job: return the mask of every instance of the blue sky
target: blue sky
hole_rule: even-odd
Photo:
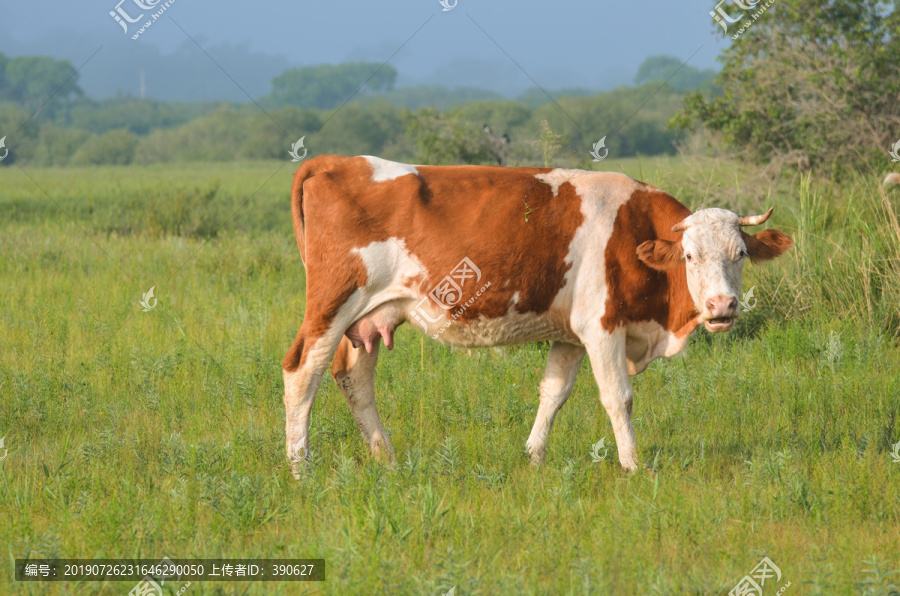
[[[140,69],[154,71],[147,81],[148,95],[167,86],[166,73],[191,68],[217,77],[211,82],[195,73],[198,88],[182,92],[236,100],[244,94],[193,42],[198,42],[250,95],[267,93],[270,78],[288,67],[355,60],[388,61],[399,71],[398,85],[423,83],[482,87],[513,95],[533,86],[530,77],[547,89],[574,87],[608,89],[631,82],[638,65],[649,55],[666,54],[686,59],[696,52],[689,63],[700,68],[716,67],[715,58],[726,42],[716,35],[709,13],[713,3],[690,0],[678,2],[647,2],[501,0],[481,2],[460,0],[454,10],[443,12],[437,0],[396,0],[392,2],[312,2],[305,0],[273,0],[257,4],[234,1],[174,0],[163,16],[136,41],[127,36],[109,14],[120,0],[86,0],[62,2],[0,0],[0,51],[8,55],[41,54],[68,59],[78,67],[98,48],[103,48],[83,67],[81,85],[94,96],[137,92]],[[143,12],[130,0],[120,5],[131,16]]]

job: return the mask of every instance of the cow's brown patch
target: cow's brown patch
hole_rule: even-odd
[[[655,321],[668,330],[682,336],[696,328],[695,318],[698,314],[688,291],[685,268],[681,262],[681,232],[671,232],[671,227],[691,214],[690,210],[666,193],[649,186],[634,192],[629,200],[619,207],[612,234],[605,250],[606,274],[608,297],[601,323],[608,332],[629,322],[644,321]]]
[[[552,169],[469,166],[418,166],[418,175],[406,175],[382,182],[372,182],[370,162],[361,157],[322,156],[306,161],[295,176],[292,198],[293,217],[299,245],[307,272],[307,307],[300,333],[283,361],[286,370],[292,371],[304,361],[305,350],[328,329],[342,303],[368,280],[362,260],[351,250],[393,238],[402,240],[410,254],[425,270],[412,282],[425,295],[467,257],[483,272],[478,284],[470,279],[463,287],[462,304],[488,282],[492,285],[456,319],[462,322],[505,315],[511,307],[518,313],[545,313],[565,283],[565,275],[571,265],[564,262],[576,230],[582,224],[581,201],[572,183],[561,184],[555,196],[551,187],[534,177]]]

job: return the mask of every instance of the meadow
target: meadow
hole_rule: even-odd
[[[744,291],[755,288],[756,304],[728,335],[694,334],[685,357],[656,362],[633,380],[635,428],[643,469],[631,475],[620,470],[612,432],[586,360],[572,396],[554,424],[545,465],[530,467],[523,448],[536,412],[546,344],[464,352],[422,339],[407,325],[398,330],[395,350],[382,352],[376,379],[377,405],[398,455],[396,465],[371,461],[354,422],[330,376],[323,383],[312,414],[312,463],[297,482],[285,460],[281,362],[304,313],[304,273],[291,226],[289,192],[294,164],[277,162],[77,168],[1,168],[0,177],[0,431],[9,454],[0,462],[0,594],[126,594],[133,583],[26,583],[13,580],[13,560],[22,557],[119,558],[325,558],[327,581],[307,584],[194,582],[184,594],[443,594],[455,586],[455,594],[726,594],[767,555],[783,575],[763,587],[767,596],[786,586],[785,594],[896,594],[900,583],[900,465],[889,452],[900,439],[900,205],[900,192],[884,193],[874,172],[831,184],[802,177],[766,185],[750,165],[669,158],[602,162],[669,191],[690,207],[721,206],[744,212],[777,205],[771,224],[795,238],[795,248],[772,264],[745,268]],[[145,313],[139,301],[152,286],[157,306]]]

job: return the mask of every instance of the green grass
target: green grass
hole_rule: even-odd
[[[395,351],[382,353],[377,376],[377,405],[398,454],[397,465],[380,465],[369,459],[350,413],[330,377],[323,383],[312,416],[313,462],[300,482],[292,478],[285,459],[281,361],[303,317],[304,276],[289,216],[290,168],[271,163],[171,167],[38,170],[0,169],[0,396],[0,432],[9,454],[0,464],[0,594],[126,594],[133,583],[41,584],[12,581],[15,557],[326,558],[328,581],[309,585],[195,582],[184,594],[354,593],[471,594],[725,594],[767,554],[780,568],[790,594],[887,594],[900,579],[900,466],[888,453],[900,436],[899,241],[891,207],[872,184],[861,179],[838,187],[792,183],[779,200],[774,223],[794,237],[798,247],[778,262],[745,270],[744,289],[755,286],[759,303],[730,335],[714,337],[698,331],[685,357],[657,362],[635,379],[635,426],[641,460],[650,467],[629,476],[618,467],[612,432],[586,362],[550,437],[547,464],[534,470],[522,453],[534,416],[547,347],[537,345],[467,352],[425,342],[406,325],[398,331]],[[672,190],[693,207],[711,201],[678,160],[643,160],[608,165]],[[603,437],[612,445],[604,462],[592,463],[590,446]],[[750,192],[735,198],[734,209],[758,207],[764,198]],[[154,285],[159,306],[143,313],[138,301]],[[719,170],[722,186],[734,183],[726,165]]]

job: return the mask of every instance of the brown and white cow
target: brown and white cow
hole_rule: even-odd
[[[654,359],[682,352],[692,331],[703,323],[710,332],[729,331],[739,313],[738,301],[744,260],[763,261],[777,257],[793,244],[787,235],[770,229],[749,236],[740,226],[762,224],[771,214],[747,217],[719,208],[692,211],[663,191],[620,174],[546,168],[512,168],[477,166],[413,166],[371,157],[322,156],[306,161],[295,174],[292,192],[293,223],[307,275],[305,315],[298,334],[283,361],[287,451],[295,475],[309,448],[308,432],[314,396],[328,366],[374,456],[393,459],[392,446],[377,413],[374,397],[374,374],[381,340],[392,349],[394,329],[406,321],[444,343],[469,348],[552,340],[536,420],[526,445],[534,464],[542,461],[553,419],[568,398],[585,354],[590,358],[603,405],[612,423],[622,467],[636,469],[636,445],[631,420],[633,390],[628,376],[640,373]]]

